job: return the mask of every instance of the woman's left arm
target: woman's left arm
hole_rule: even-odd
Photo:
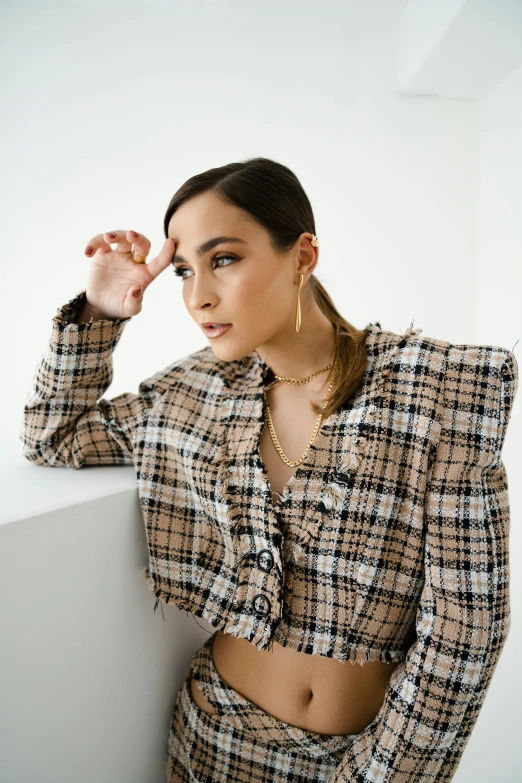
[[[377,719],[358,735],[343,756],[328,783],[447,783],[452,779],[479,714],[510,627],[509,531],[510,517],[507,474],[500,455],[518,384],[518,369],[514,354],[506,349],[491,346],[449,345],[444,370],[444,388],[441,392],[440,436],[428,478],[425,497],[424,532],[425,580],[416,615],[416,640],[392,675]]]

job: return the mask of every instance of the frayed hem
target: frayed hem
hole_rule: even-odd
[[[343,662],[354,664],[364,665],[370,662],[377,661],[383,663],[401,663],[405,658],[404,651],[400,650],[381,650],[364,648],[360,649],[343,650]]]

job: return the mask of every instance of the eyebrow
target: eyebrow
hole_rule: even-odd
[[[226,242],[247,244],[246,240],[237,237],[223,236],[215,237],[204,242],[196,250],[196,256],[201,257],[218,245]],[[187,263],[183,257],[179,255],[174,255],[171,262],[172,266],[178,263]]]

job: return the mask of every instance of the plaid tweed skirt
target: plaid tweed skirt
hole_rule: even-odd
[[[331,735],[312,732],[281,721],[248,700],[228,685],[220,676],[213,661],[212,650],[215,633],[205,641],[195,653],[174,705],[170,724],[166,767],[167,783],[201,783],[226,782],[251,783],[290,781],[297,783],[325,783],[340,761],[345,751],[358,735]],[[217,711],[214,715],[203,710],[194,702],[190,687],[192,675],[206,698]]]

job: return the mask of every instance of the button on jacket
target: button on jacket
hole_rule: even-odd
[[[508,534],[510,525],[507,475],[500,455],[518,385],[518,368],[514,354],[503,347],[458,344],[419,335],[422,330],[409,328],[403,336],[369,323],[366,372],[352,398],[324,421],[307,454],[275,505],[259,449],[265,409],[265,387],[274,376],[256,352],[229,363],[215,357],[210,345],[178,360],[141,383],[137,392],[102,398],[113,377],[112,354],[130,318],[71,324],[85,302],[85,290],[57,310],[47,350],[37,366],[25,407],[20,437],[25,457],[42,466],[80,468],[85,465],[134,464],[149,551],[148,585],[157,598],[206,619],[213,626],[266,650],[276,641],[295,650],[357,664],[369,661],[397,662],[377,716],[352,742],[331,779],[332,783],[450,781],[479,713],[510,627]]]

